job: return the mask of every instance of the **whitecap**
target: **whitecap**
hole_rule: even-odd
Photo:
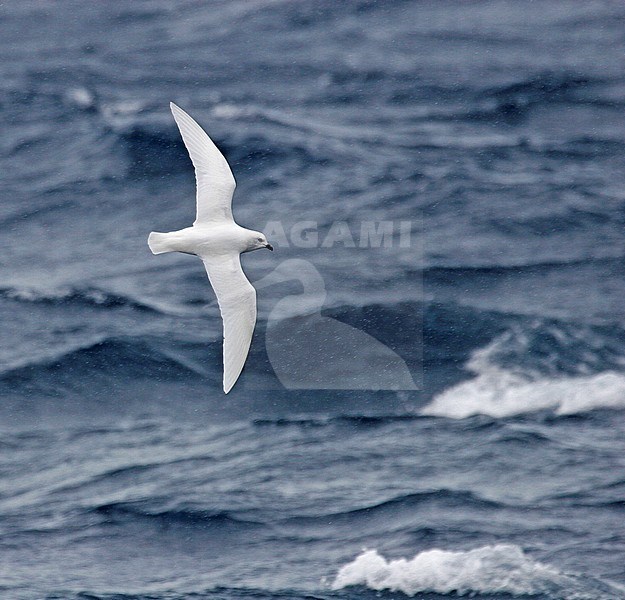
[[[502,342],[501,338],[474,353],[465,368],[475,374],[474,378],[451,387],[436,396],[422,411],[423,415],[460,419],[480,414],[500,418],[543,410],[551,410],[558,415],[568,415],[586,412],[597,409],[625,409],[625,375],[615,371],[605,371],[589,375],[554,377],[538,376],[532,373],[514,372],[494,364],[491,358]]]
[[[249,108],[227,103],[213,105],[211,112],[214,117],[224,119],[235,119],[248,116],[253,116],[253,112]]]
[[[67,90],[65,94],[66,100],[71,104],[82,109],[90,109],[94,107],[96,101],[94,93],[83,87],[75,87]]]
[[[613,586],[605,582],[589,581],[584,584],[579,576],[567,575],[553,567],[539,562],[526,555],[520,547],[510,544],[500,544],[463,551],[453,551],[434,549],[420,552],[411,560],[404,559],[388,560],[374,550],[365,550],[357,558],[340,569],[332,585],[335,590],[351,586],[363,586],[376,591],[402,592],[410,596],[425,592],[465,595],[501,593],[515,595],[530,595],[543,594],[548,597],[572,599],[589,599],[610,598],[603,593],[606,587],[611,590]]]

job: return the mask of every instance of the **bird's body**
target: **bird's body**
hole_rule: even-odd
[[[236,183],[225,159],[208,136],[192,118],[172,102],[171,109],[195,168],[197,185],[196,218],[193,226],[177,231],[165,233],[151,232],[148,238],[148,245],[153,253],[180,252],[200,256],[218,300],[223,320],[224,341],[223,354],[224,370],[223,389],[228,393],[240,375],[247,357],[256,321],[256,292],[242,271],[239,257],[241,253],[263,248],[273,249],[262,233],[241,227],[234,220],[231,208],[231,202]]]
[[[227,254],[233,252],[242,253],[258,249],[258,240],[263,234],[242,227],[234,222],[229,223],[206,225],[199,224],[177,231],[166,233],[152,232],[148,240],[154,254],[159,254],[172,251],[196,255],[201,257],[205,254]]]

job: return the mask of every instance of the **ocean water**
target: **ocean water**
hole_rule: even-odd
[[[625,5],[615,1],[214,0],[43,3],[29,0],[0,4],[0,516],[0,598],[15,599],[90,600],[455,598],[625,599]],[[225,152],[238,182],[233,209],[240,224],[266,231],[276,250],[243,256],[245,271],[259,286],[259,322],[245,372],[228,397],[221,392],[221,322],[201,262],[188,255],[151,256],[146,235],[189,226],[194,216],[192,168],[167,106],[171,100],[191,113]],[[389,244],[361,243],[362,226],[393,225]],[[306,223],[309,244],[296,233]]]

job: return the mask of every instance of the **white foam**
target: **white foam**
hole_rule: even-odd
[[[212,115],[218,118],[229,119],[234,119],[253,115],[252,111],[248,108],[226,103],[214,105],[212,111]]]
[[[401,559],[388,561],[375,550],[366,550],[353,561],[340,569],[331,587],[336,590],[351,586],[363,586],[375,590],[399,591],[411,596],[424,592],[468,594],[483,593],[506,593],[515,595],[552,594],[562,597],[562,591],[567,590],[565,597],[590,597],[579,593],[579,586],[575,578],[563,574],[551,567],[530,559],[519,546],[503,544],[456,552],[434,549],[419,553],[411,560]]]
[[[102,115],[108,124],[116,131],[122,131],[136,122],[137,115],[145,108],[146,104],[140,100],[127,99],[116,102],[103,104],[101,108]]]
[[[53,301],[60,301],[68,299],[75,295],[80,295],[86,299],[98,304],[104,304],[110,299],[105,293],[97,289],[89,289],[82,291],[70,287],[50,288],[18,287],[10,288],[0,289],[0,292],[5,294],[9,298],[30,302]]]
[[[494,365],[490,358],[502,340],[498,341],[474,353],[466,368],[476,374],[474,378],[456,385],[444,391],[422,410],[422,414],[460,419],[479,414],[500,418],[528,412],[549,409],[560,415],[574,414],[601,408],[625,408],[625,375],[611,371],[590,375],[555,378],[537,377],[531,374],[515,373]]]
[[[95,104],[95,96],[90,90],[80,87],[68,89],[65,95],[68,102],[80,108],[85,109],[92,108]]]

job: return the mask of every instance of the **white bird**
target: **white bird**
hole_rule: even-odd
[[[196,219],[192,227],[168,233],[151,232],[148,238],[148,244],[153,254],[169,252],[181,252],[199,256],[202,260],[217,298],[223,322],[223,389],[226,394],[232,389],[242,370],[248,354],[256,321],[256,291],[244,274],[240,261],[240,254],[262,248],[273,249],[263,233],[241,227],[234,221],[231,204],[236,182],[226,160],[212,141],[195,120],[173,103],[169,104],[195,169],[197,189],[196,198]]]

